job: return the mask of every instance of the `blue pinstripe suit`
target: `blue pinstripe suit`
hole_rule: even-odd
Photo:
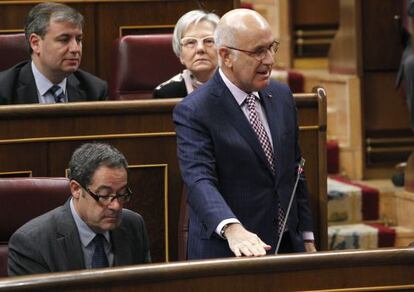
[[[237,218],[247,230],[255,233],[265,242],[273,246],[269,253],[273,253],[277,240],[277,200],[281,200],[281,205],[286,211],[294,184],[296,169],[301,156],[298,141],[298,130],[296,118],[296,109],[292,95],[288,87],[273,81],[265,88],[259,92],[269,125],[272,137],[275,155],[276,175],[272,174],[256,135],[242,111],[217,71],[213,78],[200,88],[182,100],[175,108],[173,118],[176,125],[178,154],[182,177],[188,188],[188,199],[190,215],[188,245],[188,259],[195,259],[233,256],[227,242],[215,233],[215,229],[222,220],[229,218]],[[295,199],[288,221],[288,228],[294,251],[305,251],[301,231],[311,231],[313,226],[305,180],[300,180]]]

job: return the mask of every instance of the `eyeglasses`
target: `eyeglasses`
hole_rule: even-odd
[[[119,203],[125,203],[129,202],[133,193],[132,192],[129,187],[126,188],[125,193],[121,194],[109,195],[100,195],[96,194],[93,192],[88,188],[84,187],[81,185],[82,188],[87,191],[90,196],[97,202],[101,204],[106,206],[108,205],[116,199],[117,199]]]
[[[254,51],[250,51],[232,47],[228,46],[225,46],[226,48],[235,50],[243,52],[250,56],[255,58],[257,61],[261,61],[266,58],[268,52],[270,52],[270,53],[272,56],[278,51],[280,43],[278,41],[274,41],[267,47],[261,47]]]
[[[215,45],[214,37],[212,36],[207,36],[203,38],[187,37],[185,37],[181,39],[181,45],[186,48],[189,49],[193,49],[198,46],[199,43],[206,47],[211,47]]]

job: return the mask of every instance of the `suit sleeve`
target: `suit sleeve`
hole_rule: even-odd
[[[8,276],[23,275],[45,273],[51,272],[42,258],[40,251],[36,248],[41,246],[36,245],[35,240],[26,234],[18,230],[11,238],[8,245],[9,249],[8,254]]]
[[[200,113],[203,107],[193,103],[190,107],[185,103],[181,103],[174,109],[173,118],[176,125],[177,141],[177,149],[182,177],[188,189],[188,202],[202,226],[202,237],[207,238],[212,236],[219,223],[225,219],[232,218],[237,218],[233,213],[221,194],[218,185],[218,176],[216,172],[216,162],[214,153],[213,138]]]

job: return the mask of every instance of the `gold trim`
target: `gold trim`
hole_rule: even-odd
[[[316,126],[300,126],[299,129],[301,131],[318,131],[322,128],[318,125],[314,125]]]
[[[165,234],[165,260],[168,264],[169,260],[169,247],[170,249],[169,243],[168,214],[168,164],[140,164],[136,165],[129,165],[128,168],[157,168],[161,167],[164,168],[164,214]]]
[[[123,30],[132,29],[149,29],[170,28],[174,29],[175,25],[171,24],[166,24],[168,25],[139,25],[123,26],[119,26],[119,37],[121,37],[123,36],[122,32]]]
[[[16,33],[16,34],[20,33],[24,33],[24,29],[0,29],[0,34],[12,34]]]
[[[174,132],[152,132],[148,133],[143,133],[121,134],[95,135],[75,136],[46,137],[36,138],[32,138],[10,139],[0,140],[0,144],[9,144],[26,143],[49,142],[53,142],[58,141],[60,142],[65,141],[88,140],[111,139],[139,138],[154,137],[159,137],[174,136],[177,134]]]
[[[379,286],[362,287],[346,288],[330,289],[316,290],[304,290],[302,291],[311,292],[337,292],[366,291],[388,291],[405,290],[409,290],[407,289],[413,290],[414,286],[413,284],[409,284],[407,285],[399,285]]]
[[[4,172],[0,172],[0,178],[2,175],[6,175],[21,174],[27,174],[25,173],[29,174],[29,177],[32,177],[33,174],[31,170],[27,170],[25,171],[18,171]]]

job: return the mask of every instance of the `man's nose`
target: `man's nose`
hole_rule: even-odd
[[[270,50],[268,50],[270,49],[266,50],[266,55],[264,59],[262,61],[263,64],[272,65],[273,65],[274,61],[274,58],[275,54],[272,54]]]
[[[77,39],[72,39],[69,44],[69,48],[71,52],[80,52],[82,48],[82,45],[81,41],[75,40]]]
[[[114,198],[109,205],[109,209],[118,211],[122,209],[123,208],[123,204],[119,202],[118,198]]]

